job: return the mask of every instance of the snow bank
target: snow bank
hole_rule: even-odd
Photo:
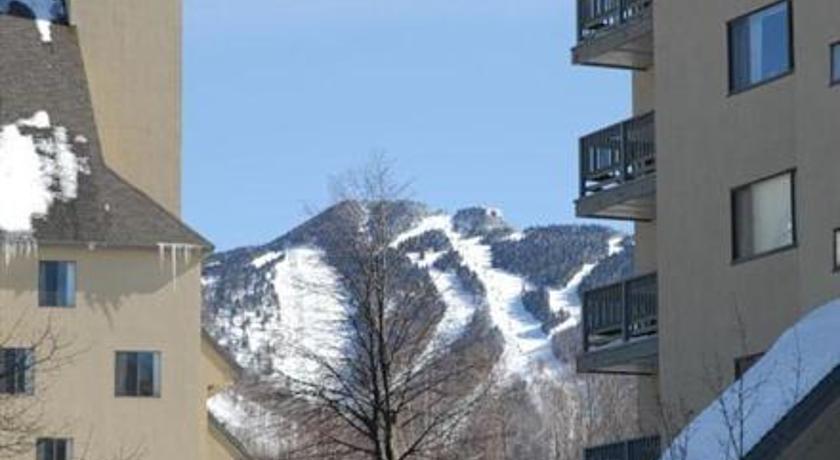
[[[741,380],[731,386],[684,430],[662,457],[662,460],[677,458],[684,460],[698,460],[738,458],[737,452],[748,453],[799,403],[826,377],[840,364],[840,298],[815,310],[783,334],[763,358],[750,369]],[[743,443],[739,445],[731,443],[727,420],[735,422],[739,435],[743,430]],[[743,407],[742,417],[737,417],[739,407]]]
[[[51,24],[56,21],[63,20],[66,16],[66,12],[63,0],[0,0],[0,13],[8,13],[12,4],[16,2],[27,6],[31,11],[34,16],[37,27],[42,41],[47,43],[52,41]]]
[[[46,130],[51,128],[49,115],[42,111],[35,114],[32,118],[20,120],[14,123],[0,127],[0,230],[9,233],[30,233],[32,229],[32,219],[46,217],[50,207],[56,200],[64,202],[71,201],[77,197],[79,173],[91,174],[87,162],[74,154],[68,139],[67,129],[60,127],[53,128],[49,137],[44,139],[21,133],[21,128],[32,128]]]

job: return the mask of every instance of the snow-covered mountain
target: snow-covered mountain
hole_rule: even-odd
[[[439,294],[441,314],[436,316],[436,336],[445,343],[461,342],[495,351],[496,367],[502,376],[528,381],[542,376],[555,377],[568,371],[577,346],[580,317],[579,287],[606,283],[629,274],[632,246],[628,239],[613,230],[598,226],[561,226],[537,227],[518,231],[507,223],[499,210],[478,207],[447,214],[414,202],[393,203],[401,232],[392,245],[400,248],[418,277],[433,284]],[[283,236],[267,244],[215,254],[204,265],[205,328],[246,368],[265,377],[282,375],[299,377],[315,371],[295,352],[303,347],[316,350],[337,349],[344,307],[339,300],[341,271],[348,270],[336,256],[342,243],[334,230],[351,216],[344,203],[331,208]]]

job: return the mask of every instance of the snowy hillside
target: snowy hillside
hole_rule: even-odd
[[[551,350],[552,336],[577,327],[580,319],[578,288],[601,262],[611,257],[619,267],[616,278],[629,271],[629,254],[624,252],[623,237],[603,227],[564,226],[528,229],[519,233],[503,222],[500,211],[480,208],[460,211],[454,215],[432,212],[415,203],[405,209],[405,230],[394,242],[417,268],[429,275],[446,307],[437,327],[441,342],[451,343],[464,335],[477,313],[487,312],[491,326],[501,332],[503,351],[498,367],[506,375],[516,374],[530,379],[541,372],[553,376],[566,370]],[[211,257],[204,269],[205,326],[244,366],[262,375],[307,373],[296,354],[302,349],[334,350],[341,345],[343,308],[339,303],[341,288],[330,260],[331,245],[328,221],[341,218],[334,208],[266,246],[239,249]],[[530,300],[545,297],[543,302]]]
[[[487,208],[471,208],[451,214],[432,211],[420,203],[393,203],[401,231],[391,245],[405,260],[407,275],[432,286],[439,296],[428,317],[434,322],[435,338],[429,346],[442,346],[461,351],[473,347],[493,355],[495,376],[513,383],[557,380],[571,374],[581,314],[579,292],[581,285],[605,283],[628,275],[633,248],[629,240],[612,230],[597,226],[561,226],[530,228],[519,232],[504,221],[501,211]],[[283,377],[302,378],[317,372],[304,357],[314,350],[328,359],[341,349],[345,335],[342,274],[351,269],[338,255],[346,242],[336,229],[342,226],[359,228],[345,205],[336,205],[283,236],[263,246],[242,248],[214,255],[206,262],[203,275],[206,329],[245,367],[260,378],[284,382]],[[228,395],[213,404],[217,408],[229,407],[234,396]],[[572,348],[556,346],[560,342],[573,343]]]

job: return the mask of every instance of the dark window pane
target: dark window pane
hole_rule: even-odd
[[[37,460],[72,460],[72,440],[66,439],[57,439],[43,438],[37,440],[36,447],[36,452]]]
[[[151,353],[140,353],[138,357],[138,380],[139,382],[138,386],[139,396],[154,396],[154,355]]]
[[[116,396],[125,396],[155,397],[160,395],[160,354],[153,352],[118,352],[116,362]]]
[[[840,270],[840,229],[834,229],[834,270]]]
[[[52,440],[42,439],[37,441],[37,454],[38,460],[54,460],[54,446]]]
[[[840,82],[840,44],[833,45],[831,50],[832,72],[832,82],[835,83]]]
[[[28,349],[12,348],[0,349],[0,393],[9,394],[30,394],[34,393],[34,352]]]
[[[67,449],[67,440],[55,440],[55,451],[54,455],[56,460],[68,460]]]
[[[137,393],[137,353],[117,353],[116,372],[116,383],[117,387],[116,394],[119,396],[135,396]]]
[[[760,51],[761,55],[761,65],[757,80],[769,79],[784,73],[789,67],[789,45],[788,28],[787,5],[783,4],[778,8],[773,8],[765,15],[760,18],[755,27],[760,30],[762,47]]]
[[[76,278],[76,267],[74,262],[42,261],[39,265],[39,305],[49,307],[69,307],[75,304]]]

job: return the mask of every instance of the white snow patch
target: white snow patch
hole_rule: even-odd
[[[280,305],[279,318],[275,333],[278,341],[276,347],[278,352],[274,362],[274,369],[286,375],[299,380],[312,381],[313,377],[324,370],[319,363],[311,358],[311,354],[328,361],[338,360],[347,339],[344,334],[344,322],[347,317],[346,309],[341,301],[340,294],[343,289],[335,271],[324,259],[324,253],[319,249],[306,246],[286,250],[286,257],[275,266],[274,286]],[[251,335],[252,342],[260,342],[260,338]],[[263,340],[272,338],[268,335]],[[252,343],[252,348],[258,344]]]
[[[624,236],[614,236],[608,240],[608,256],[613,256],[618,254],[622,252],[624,248],[622,244],[624,240]]]
[[[49,129],[51,125],[49,115],[41,110],[28,119],[23,119],[11,124],[0,127],[0,230],[11,233],[28,233],[32,231],[32,219],[42,218],[48,214],[50,206],[57,200],[67,202],[77,198],[78,178],[79,173],[91,174],[86,159],[79,158],[73,153],[68,141],[67,130],[62,127],[53,127],[51,137],[44,139],[35,139],[34,136],[21,133],[21,128]]]
[[[283,256],[283,253],[278,251],[270,251],[260,256],[255,258],[251,263],[252,266],[258,269],[260,269],[268,264],[274,262]]]
[[[582,313],[582,303],[578,291],[581,284],[585,278],[591,274],[597,264],[585,264],[570,280],[564,288],[555,290],[550,290],[550,306],[553,312],[557,312],[564,311],[570,315],[568,320],[558,325],[551,331],[552,335],[580,325]]]
[[[826,377],[840,365],[840,298],[811,312],[781,336],[763,358],[756,363],[742,378],[731,385],[684,430],[661,458],[665,460],[676,458],[687,460],[704,460],[722,458],[737,458],[736,450],[747,453]],[[730,434],[724,412],[730,413],[730,419],[743,428],[743,444],[737,446],[730,442]],[[743,417],[731,418],[731,414],[737,414],[738,407],[743,407]]]
[[[16,1],[25,5],[31,10],[34,15],[36,26],[40,34],[42,42],[48,43],[52,41],[51,26],[53,22],[65,17],[66,15],[63,1],[58,0],[0,0],[0,13],[7,13],[12,3]]]
[[[432,269],[429,274],[431,278],[446,305],[446,309],[436,328],[434,336],[436,344],[447,346],[462,336],[473,317],[476,311],[476,304],[469,294],[464,291],[456,275]]]

